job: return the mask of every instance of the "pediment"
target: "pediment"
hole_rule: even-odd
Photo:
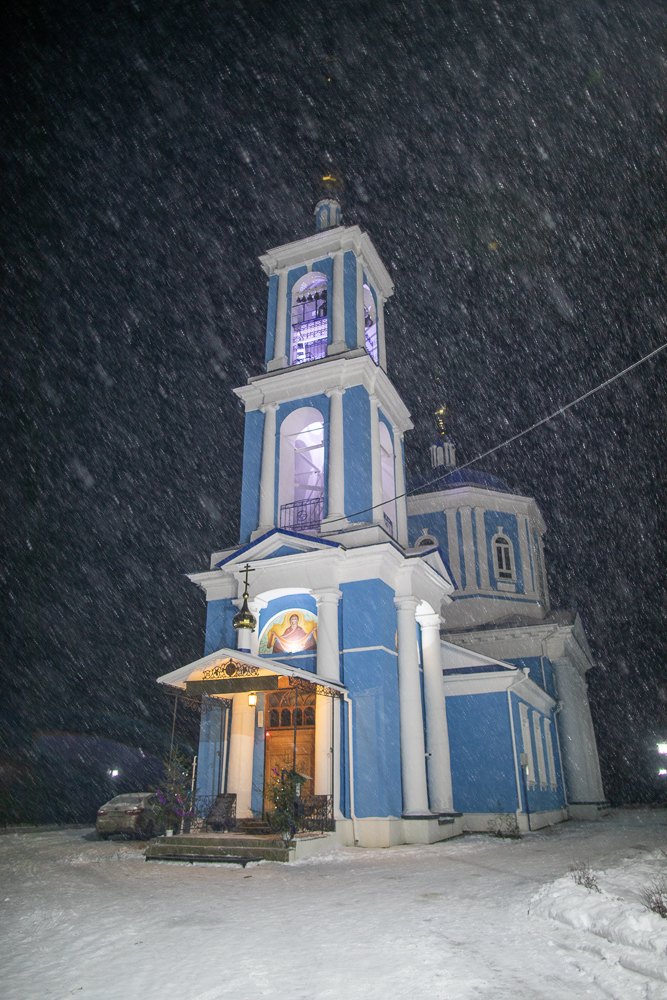
[[[272,529],[271,531],[240,548],[216,564],[217,569],[228,569],[237,565],[242,565],[249,560],[253,562],[318,551],[341,547],[338,543],[320,539],[309,535],[291,532],[280,529]]]

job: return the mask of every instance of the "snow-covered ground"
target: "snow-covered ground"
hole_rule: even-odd
[[[252,1000],[262,997],[296,1000],[400,999],[495,1000],[597,998],[667,1000],[667,921],[642,909],[636,893],[658,872],[667,871],[667,811],[619,811],[598,823],[570,823],[533,834],[516,843],[475,834],[436,845],[374,850],[346,849],[291,865],[264,862],[245,868],[144,862],[143,845],[94,841],[85,829],[0,837],[3,910],[0,991],[3,1000],[130,1000]],[[598,871],[599,894],[575,885],[567,870],[581,860]]]

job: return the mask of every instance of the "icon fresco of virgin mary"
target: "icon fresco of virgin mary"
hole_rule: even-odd
[[[317,623],[312,615],[296,609],[291,609],[273,621],[260,642],[260,653],[289,654],[311,650],[315,650],[317,646]]]

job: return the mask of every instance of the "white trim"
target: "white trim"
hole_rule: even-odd
[[[547,761],[549,776],[549,783],[552,789],[557,787],[557,781],[553,743],[553,736],[551,723],[551,719],[544,717],[545,733],[545,739],[547,750]]]
[[[248,653],[223,647],[215,652],[157,678],[158,683],[185,688],[186,681],[203,680],[202,674],[205,670],[220,661],[231,658],[243,663],[260,668],[261,676],[268,676],[273,674],[285,676],[292,676],[303,679],[315,684],[320,683],[344,693],[348,689],[342,684],[332,680],[322,678],[313,672],[300,669],[273,659],[262,657]]]
[[[535,740],[537,755],[537,772],[542,790],[546,789],[548,778],[546,768],[541,720],[541,714],[533,709],[531,714],[533,733]]]
[[[517,802],[518,804],[517,811],[521,813],[522,791],[520,775],[520,765],[517,751],[516,738],[510,688],[507,692],[508,709],[512,742],[513,758],[514,762],[516,786],[517,790]]]
[[[527,756],[528,762],[527,783],[529,787],[536,785],[535,774],[535,768],[532,747],[531,731],[528,706],[524,702],[519,702],[519,706],[523,753]]]
[[[443,679],[446,696],[475,695],[511,690],[532,707],[546,715],[557,703],[519,669],[475,674],[457,674],[445,675]]]
[[[341,650],[341,653],[351,653],[373,651],[382,650],[396,657],[398,654],[396,650],[392,650],[383,645],[374,645],[376,646],[350,648]]]

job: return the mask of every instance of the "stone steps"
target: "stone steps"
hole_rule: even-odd
[[[267,860],[281,862],[289,862],[290,847],[294,849],[294,842],[285,842],[280,838],[275,836],[239,836],[231,834],[207,835],[190,835],[169,837],[161,837],[147,847],[145,855],[147,860],[179,860],[191,862],[198,861],[216,861],[246,865],[250,861]]]

